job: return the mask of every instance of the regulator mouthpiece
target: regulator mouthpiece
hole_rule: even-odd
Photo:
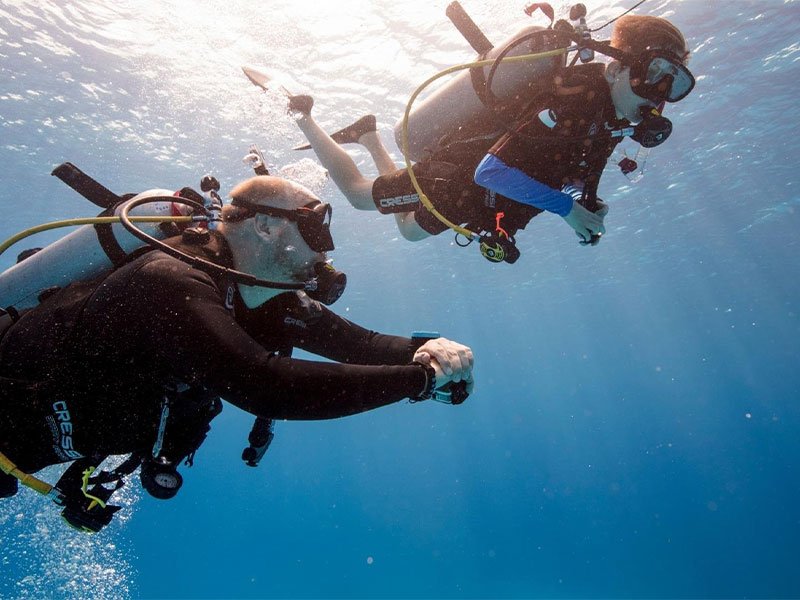
[[[330,263],[324,262],[318,262],[314,268],[316,277],[314,278],[315,288],[305,290],[309,297],[326,305],[331,305],[339,299],[345,290],[347,279],[346,274],[334,268]]]
[[[635,126],[633,134],[631,138],[645,148],[652,148],[661,144],[668,138],[672,131],[673,126],[670,120],[666,118],[655,108],[642,108],[642,114],[643,118],[641,122]]]

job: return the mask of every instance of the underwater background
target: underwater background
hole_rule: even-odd
[[[666,107],[676,129],[668,142],[650,152],[643,180],[632,184],[610,163],[599,193],[611,206],[607,234],[598,247],[582,247],[559,217],[542,214],[517,237],[523,257],[514,265],[490,265],[474,247],[459,248],[449,233],[415,244],[399,239],[392,218],[351,209],[310,153],[290,150],[304,140],[278,94],[263,93],[248,82],[239,65],[264,65],[285,73],[287,88],[314,95],[317,120],[331,132],[367,113],[377,114],[380,131],[400,162],[391,132],[413,90],[434,72],[472,59],[473,52],[445,16],[445,0],[298,2],[288,0],[56,1],[0,0],[0,239],[45,221],[96,214],[96,208],[49,174],[56,165],[69,160],[117,193],[194,186],[206,172],[219,178],[224,193],[252,173],[242,160],[252,142],[262,147],[272,171],[300,180],[334,205],[335,265],[348,273],[349,285],[334,311],[367,327],[400,335],[427,328],[472,346],[476,357],[476,391],[463,406],[405,403],[329,422],[278,422],[273,445],[257,470],[240,461],[252,417],[229,405],[214,422],[178,497],[166,503],[143,494],[136,477],[119,495],[124,508],[109,528],[91,537],[64,526],[54,505],[27,489],[0,504],[0,598],[246,598],[268,597],[497,598],[800,598],[800,393],[799,142],[800,8],[797,1],[648,0],[634,12],[671,18],[689,40],[697,88],[684,102]],[[525,2],[463,0],[462,4],[494,43],[543,18],[524,15]],[[587,1],[593,28],[617,16],[634,2]],[[0,257],[0,269],[11,265],[18,250],[63,236],[60,230],[29,239]],[[376,174],[365,151],[348,147],[363,170]],[[40,476],[55,482],[61,469],[52,468]],[[558,17],[566,17],[569,4],[554,4]],[[610,26],[594,35],[607,40]]]

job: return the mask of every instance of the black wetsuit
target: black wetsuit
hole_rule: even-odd
[[[102,278],[65,287],[25,314],[7,331],[0,345],[0,450],[24,471],[35,471],[47,465],[94,454],[123,454],[152,447],[157,433],[165,387],[177,384],[204,388],[252,414],[277,419],[327,419],[361,412],[421,394],[427,382],[425,369],[410,362],[421,341],[374,333],[338,316],[303,293],[285,292],[253,311],[246,308],[232,286],[159,251],[149,251]],[[317,362],[276,355],[294,346],[338,362]],[[202,251],[224,264],[230,260],[223,240],[216,238]],[[232,300],[232,308],[226,307],[226,297]]]
[[[499,225],[512,237],[542,210],[537,207],[515,201],[478,185],[474,181],[475,168],[487,153],[492,153],[536,180],[556,190],[577,179],[584,183],[587,197],[595,201],[600,176],[611,153],[620,140],[603,134],[607,127],[618,127],[628,123],[617,120],[604,74],[604,64],[588,64],[561,69],[531,98],[498,109],[500,116],[499,120],[467,124],[461,131],[440,142],[429,158],[414,165],[414,169],[423,190],[439,212],[453,222],[475,231],[496,231],[499,213],[503,213]],[[374,201],[392,205],[394,199],[418,200],[406,171],[377,178],[373,186]],[[406,202],[407,210],[413,210],[418,224],[429,233],[437,235],[448,228],[418,202],[415,206]],[[551,111],[558,118],[555,127],[547,127],[538,116],[543,111]]]

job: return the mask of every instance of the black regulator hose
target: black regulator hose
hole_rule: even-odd
[[[567,42],[567,48],[573,41],[572,37],[566,32],[553,29],[540,29],[529,33],[509,43],[497,56],[491,66],[485,82],[485,89],[486,107],[496,113],[496,107],[498,100],[496,96],[492,91],[492,84],[498,68],[509,53],[518,46],[535,38],[547,35],[551,36],[555,39],[561,37]]]
[[[277,282],[260,279],[254,276],[237,270],[224,267],[197,256],[193,256],[170,246],[144,232],[132,223],[129,216],[129,211],[141,205],[162,201],[171,202],[188,206],[204,216],[197,220],[203,220],[210,217],[209,212],[202,203],[184,198],[172,196],[159,196],[136,199],[128,201],[121,206],[119,216],[120,221],[127,231],[148,245],[207,273],[227,278],[237,283],[250,286],[255,286],[286,290],[303,290],[312,288],[312,283]]]

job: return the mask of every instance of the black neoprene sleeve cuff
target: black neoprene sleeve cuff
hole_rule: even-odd
[[[429,365],[414,361],[412,364],[418,365],[424,369],[426,377],[426,384],[424,389],[419,395],[412,398],[414,400],[426,400],[431,398],[436,387],[436,374],[434,368]]]

